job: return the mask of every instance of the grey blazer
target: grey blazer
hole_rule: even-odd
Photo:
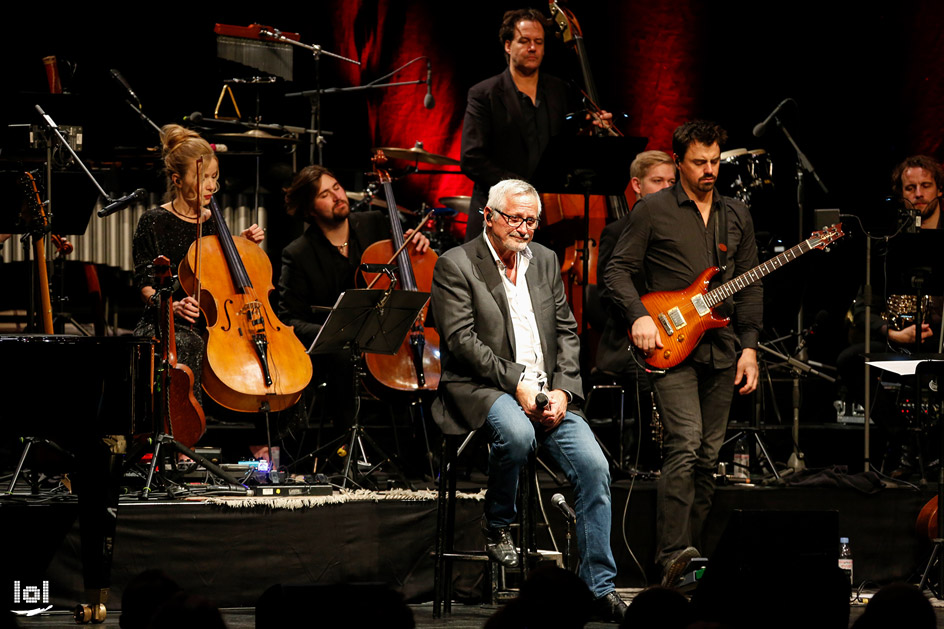
[[[434,271],[431,293],[431,302],[435,322],[441,336],[441,379],[437,396],[432,405],[433,417],[445,434],[461,434],[482,426],[493,403],[504,393],[514,395],[525,366],[514,361],[515,343],[513,328],[499,271],[482,236],[448,251],[439,258]],[[579,369],[579,340],[576,323],[565,296],[558,259],[554,252],[532,241],[529,246],[533,255],[526,275],[549,379],[548,388],[568,390],[578,403],[583,393]]]

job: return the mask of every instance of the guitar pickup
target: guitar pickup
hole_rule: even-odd
[[[704,294],[697,294],[692,297],[691,302],[696,311],[700,317],[703,317],[710,313],[711,309],[707,304],[704,298]]]
[[[676,328],[684,328],[687,324],[682,314],[680,309],[678,307],[674,307],[668,311],[668,315],[675,327]]]
[[[674,332],[674,328],[664,313],[660,313],[658,316],[659,321],[665,330],[668,336],[672,336]]]

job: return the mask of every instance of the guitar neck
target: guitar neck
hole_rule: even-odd
[[[705,300],[709,307],[714,307],[733,295],[757,282],[773,271],[778,269],[793,261],[802,255],[819,246],[822,241],[820,237],[811,237],[759,265],[706,293]]]

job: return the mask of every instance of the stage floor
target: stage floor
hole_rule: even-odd
[[[108,625],[117,626],[122,591],[133,576],[148,568],[160,568],[189,592],[212,599],[225,609],[229,627],[254,627],[254,605],[261,594],[274,584],[305,585],[383,583],[401,592],[413,610],[418,627],[481,627],[495,608],[478,605],[481,568],[457,563],[455,577],[457,601],[452,618],[432,620],[432,553],[435,541],[436,507],[434,487],[429,483],[416,492],[395,491],[348,495],[331,504],[318,504],[313,498],[305,504],[254,503],[244,499],[122,500],[119,506]],[[735,508],[763,511],[776,521],[795,510],[836,510],[840,534],[851,537],[855,560],[855,582],[871,589],[896,580],[916,583],[929,554],[929,544],[915,535],[915,517],[934,490],[895,486],[867,493],[847,482],[857,476],[825,475],[839,481],[833,486],[719,486],[708,527],[705,554],[710,556]],[[34,500],[21,497],[0,499],[0,519],[17,524],[19,542],[7,558],[22,584],[47,582],[54,611],[68,610],[83,598],[75,501],[71,498]],[[655,482],[621,479],[613,483],[613,526],[611,541],[619,569],[618,586],[625,599],[658,577],[653,563]],[[475,549],[483,544],[478,527],[484,478],[474,473],[459,485],[465,495],[457,510],[457,548]],[[541,492],[553,536],[560,548],[566,532],[563,518],[550,505],[550,495],[559,492],[572,501],[570,490],[541,473]],[[20,620],[23,626],[73,626],[67,615],[47,615]],[[547,532],[538,539],[541,549],[553,544]]]
[[[497,606],[473,605],[457,605],[452,615],[444,618],[433,618],[431,603],[409,605],[416,626],[428,629],[481,629],[489,617],[497,610]],[[19,618],[20,627],[54,627],[58,628],[77,627],[68,612],[62,611],[26,618]],[[228,629],[255,629],[255,608],[227,608],[220,611]],[[938,629],[944,628],[944,602],[932,600],[936,612]],[[850,606],[850,627],[864,611],[865,605],[860,602]],[[115,610],[99,627],[119,627],[119,612]],[[619,589],[620,596],[629,603],[639,589]],[[591,622],[584,626],[589,629],[615,628],[615,624]],[[776,613],[776,609],[773,605],[770,613]],[[875,591],[869,590],[865,594],[870,595]],[[758,629],[762,629],[763,625],[758,625]]]

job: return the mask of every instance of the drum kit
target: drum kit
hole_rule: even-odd
[[[452,196],[439,198],[440,207],[430,207],[424,203],[417,211],[398,205],[397,209],[403,217],[420,218],[432,209],[432,214],[421,228],[430,240],[431,246],[438,253],[461,243],[464,236],[465,220],[458,215],[468,215],[471,202],[470,196]],[[419,169],[419,163],[434,166],[458,166],[460,162],[456,159],[430,152],[424,149],[422,141],[409,148],[389,147],[372,148],[372,153],[381,152],[388,158],[413,163],[402,176],[417,174],[460,174],[459,170],[441,170]],[[278,145],[297,144],[299,140],[292,136],[278,136],[261,129],[254,129],[244,132],[214,134],[219,141],[239,145],[250,145],[257,150]],[[347,195],[352,204],[352,209],[364,211],[370,207],[387,209],[388,205],[384,198],[375,196],[378,189],[372,184],[362,191],[349,191]]]
[[[432,211],[425,223],[420,228],[430,240],[431,247],[437,254],[461,243],[464,235],[465,220],[459,215],[468,215],[472,197],[466,196],[441,197],[438,201],[441,207],[432,207],[422,204],[419,210],[412,210],[398,205],[397,209],[403,217],[421,218]],[[413,162],[413,166],[403,175],[418,174],[457,174],[461,171],[419,170],[419,163],[435,166],[459,166],[459,160],[426,151],[420,141],[410,148],[387,147],[375,148],[371,152],[382,152],[387,158]],[[372,183],[365,191],[352,191],[347,193],[349,200],[353,201],[352,210],[366,210],[369,206],[387,208],[389,204],[382,198],[375,197],[376,187]]]
[[[769,154],[764,149],[752,149],[738,148],[721,153],[721,161],[722,167],[719,172],[718,185],[722,192],[738,199],[750,206],[757,205],[764,195],[770,193],[773,189],[773,164]]]

